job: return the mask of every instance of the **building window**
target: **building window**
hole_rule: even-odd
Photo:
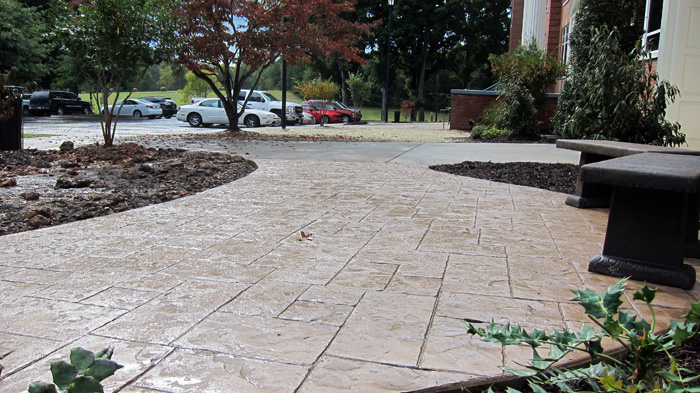
[[[562,64],[566,64],[568,60],[569,38],[569,25],[566,25],[562,30],[561,35],[562,39],[561,44],[561,58],[560,63]]]
[[[653,56],[657,56],[659,48],[661,35],[662,12],[663,8],[663,0],[647,0],[645,19],[645,31],[643,39],[644,47],[651,52]]]

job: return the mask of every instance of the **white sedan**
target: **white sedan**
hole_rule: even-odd
[[[176,116],[178,120],[189,123],[193,127],[198,127],[202,125],[221,124],[228,125],[228,118],[221,102],[219,98],[210,98],[188,105],[181,106]],[[281,119],[274,113],[265,111],[247,108],[238,119],[239,125],[243,125],[248,127],[269,126],[276,126],[281,124]],[[239,102],[238,107],[238,112],[242,108]]]
[[[162,116],[163,112],[160,104],[138,99],[128,99],[117,101],[115,105],[115,114],[119,114],[121,116],[132,116],[136,118],[147,117],[152,119]],[[112,106],[108,105],[107,110],[111,110]],[[101,112],[104,112],[104,108],[101,108]]]

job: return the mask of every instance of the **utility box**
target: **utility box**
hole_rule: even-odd
[[[21,93],[22,87],[6,86],[0,90],[1,95],[0,99],[4,102],[12,102],[13,113],[8,116],[0,111],[0,151],[17,150],[23,149],[23,135],[22,131],[23,119],[23,113]],[[6,112],[10,112],[8,107],[3,106]]]

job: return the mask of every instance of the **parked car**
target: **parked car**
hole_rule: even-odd
[[[127,99],[118,101],[114,104],[115,112],[113,113],[123,116],[132,116],[136,118],[147,117],[151,119],[162,116],[163,112],[160,104],[152,103],[152,102],[139,99]],[[108,112],[112,107],[110,104],[107,108]],[[104,108],[102,108],[100,112],[104,112]]]
[[[303,104],[303,111],[313,116],[316,122],[321,124],[336,123],[340,122],[342,117],[341,113],[332,110],[326,109],[321,109],[314,105],[308,104]]]
[[[304,102],[304,104],[311,104],[315,106],[319,107],[326,106],[324,108],[336,111],[341,113],[341,122],[346,123],[351,121],[356,122],[361,121],[362,115],[360,111],[356,111],[350,108],[346,105],[341,102],[337,101],[332,101],[324,102],[320,100],[309,100]]]
[[[228,125],[228,118],[220,98],[208,98],[192,104],[181,106],[176,116],[178,120],[189,123],[193,127],[198,127],[202,125],[206,125],[219,124]],[[275,126],[281,123],[280,117],[271,112],[247,108],[239,117],[238,124],[249,127],[268,126]],[[238,111],[242,110],[242,104],[238,102]]]
[[[88,114],[92,113],[92,107],[90,103],[82,100],[75,93],[64,91],[48,90],[34,92],[31,96],[28,109],[30,114],[37,115],[50,115],[52,114],[61,115],[69,113],[77,113]]]
[[[243,103],[247,98],[248,100],[246,108],[255,109],[273,112],[281,118],[283,112],[282,107],[282,102],[268,92],[262,91],[241,89],[238,98],[238,102]],[[287,101],[285,111],[287,124],[302,124],[302,105],[291,101]]]
[[[312,125],[316,123],[315,118],[309,113],[303,112],[303,119],[302,124],[304,124],[304,125],[308,124]]]
[[[149,96],[145,97],[142,97],[139,99],[155,103],[160,104],[163,112],[163,116],[167,119],[171,118],[171,117],[176,115],[178,111],[178,107],[175,101],[169,98],[160,96]]]
[[[21,95],[23,102],[23,116],[25,116],[25,117],[30,115],[29,108],[30,100],[32,93],[22,93]]]

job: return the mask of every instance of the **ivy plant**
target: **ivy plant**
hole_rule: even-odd
[[[100,382],[112,375],[119,369],[124,367],[111,360],[114,348],[110,347],[96,353],[80,348],[72,348],[70,354],[70,363],[63,361],[52,362],[50,368],[53,379],[53,383],[41,382],[34,382],[29,385],[28,393],[58,393],[59,391],[63,393],[103,393],[103,387]]]
[[[700,392],[697,380],[700,376],[678,366],[670,351],[697,334],[700,320],[700,302],[693,303],[683,322],[672,320],[668,329],[661,333],[656,333],[656,318],[654,309],[651,305],[657,291],[646,286],[634,294],[634,300],[643,301],[650,310],[650,321],[621,308],[626,279],[622,279],[599,294],[589,289],[572,291],[576,296],[571,300],[580,304],[595,327],[584,324],[578,332],[565,329],[550,333],[537,329],[526,331],[519,325],[498,325],[492,322],[483,328],[468,322],[466,327],[469,334],[480,336],[483,341],[512,345],[527,345],[532,348],[533,356],[530,364],[524,366],[524,370],[502,367],[507,371],[521,377],[526,377],[531,388],[536,393],[545,392],[541,385],[554,385],[562,392],[573,392],[570,382],[584,382],[594,392],[612,391],[617,392]],[[577,351],[587,353],[592,361],[589,366],[576,369],[563,369],[556,366],[565,356]],[[625,356],[612,356],[604,351],[603,344],[604,337],[617,343],[625,349]],[[668,367],[662,367],[659,358],[668,358]],[[543,357],[543,347],[548,347],[548,354]]]

